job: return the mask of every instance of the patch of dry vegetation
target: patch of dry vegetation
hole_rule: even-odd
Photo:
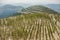
[[[0,19],[0,40],[59,40],[60,38],[60,18],[59,20],[60,16],[60,15],[56,14],[40,13],[33,13],[31,14],[22,14],[18,16],[11,17],[2,19]]]

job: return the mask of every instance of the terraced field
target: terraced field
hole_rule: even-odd
[[[0,40],[60,40],[60,15],[56,14],[40,13],[33,13],[31,14],[24,14],[17,16],[7,18],[1,19],[0,20]]]

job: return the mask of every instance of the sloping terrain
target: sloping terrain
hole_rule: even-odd
[[[57,13],[57,12],[47,7],[40,5],[33,5],[35,6],[31,6],[27,8],[23,9],[22,8],[22,12],[39,12],[37,13],[41,12],[43,12],[46,13],[44,12],[51,13]]]
[[[60,40],[60,15],[58,14],[57,14],[43,13],[45,12],[41,13],[32,13],[28,14],[30,13],[24,14],[23,14],[16,16],[11,17],[2,19],[0,19],[0,40]]]

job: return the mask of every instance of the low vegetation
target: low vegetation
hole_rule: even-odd
[[[0,19],[0,40],[60,40],[60,18],[59,20],[60,16],[60,15],[56,14],[42,13],[32,13],[28,14],[23,14],[11,17]]]

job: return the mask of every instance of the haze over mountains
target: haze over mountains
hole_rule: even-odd
[[[24,7],[19,6],[9,5],[3,5],[5,6],[1,6],[0,9],[0,17],[4,17],[12,15],[18,11],[19,11]]]
[[[52,9],[60,13],[60,4],[48,4],[47,6]]]
[[[0,18],[4,18],[4,17],[7,17],[12,15],[15,14],[16,12],[20,12],[22,9],[28,8],[29,9],[28,7],[35,6],[31,4],[19,4],[19,5],[16,4],[16,5],[6,4],[4,5],[2,4],[0,5]],[[60,7],[60,4],[46,4],[46,5],[43,5],[43,6],[46,6],[46,7],[41,7],[41,8],[40,7],[37,7],[37,10],[41,9],[40,10],[43,9],[46,10],[46,8],[47,8],[47,11],[49,11],[49,10],[52,11],[53,10],[57,12],[60,12],[60,8],[59,7]],[[41,4],[40,6],[42,6]],[[36,8],[34,10],[36,9]],[[38,4],[39,5],[39,4]],[[48,7],[48,8],[47,7]],[[38,8],[39,8],[39,9]],[[51,8],[51,9],[50,9]],[[31,10],[32,10],[32,9]]]

